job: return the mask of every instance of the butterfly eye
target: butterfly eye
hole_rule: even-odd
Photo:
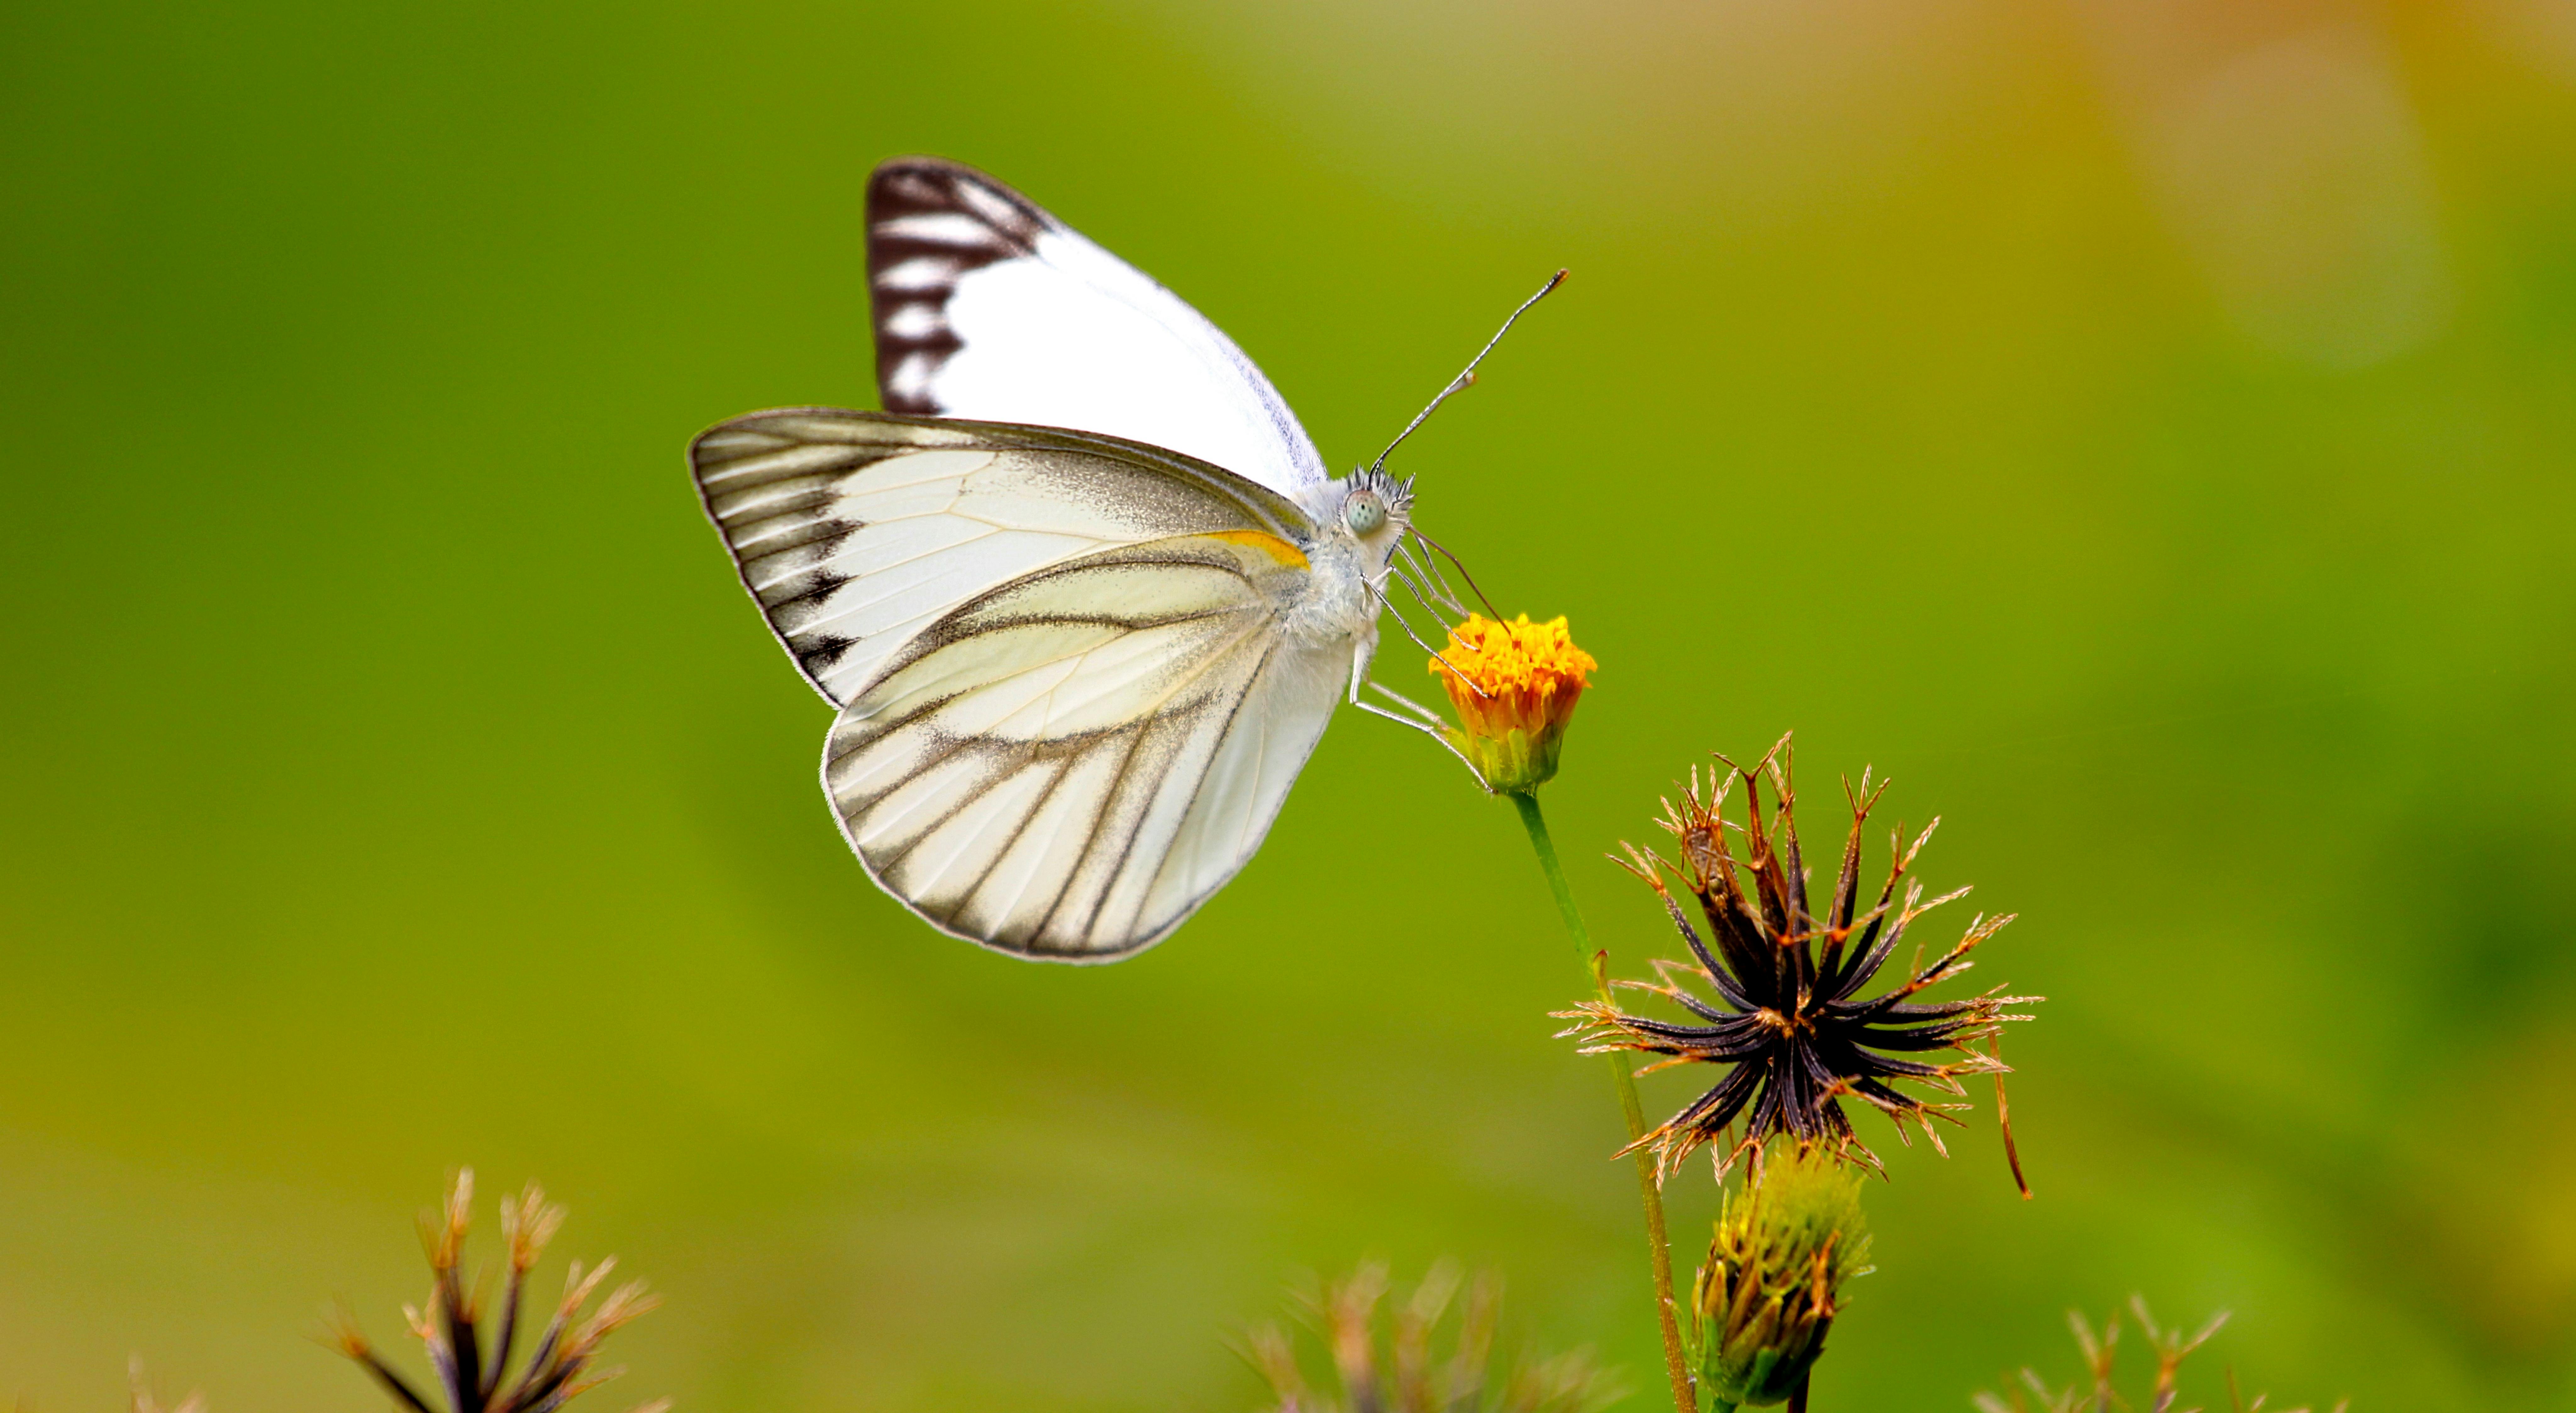
[[[1385,524],[1387,516],[1386,506],[1375,492],[1361,491],[1350,496],[1345,504],[1344,517],[1346,525],[1352,533],[1363,537],[1373,534]]]

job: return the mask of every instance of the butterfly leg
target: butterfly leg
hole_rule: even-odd
[[[1366,681],[1367,688],[1384,696],[1409,712],[1422,723],[1433,729],[1445,729],[1447,723],[1435,711],[1374,680]]]
[[[1481,772],[1448,738],[1443,720],[1432,710],[1379,683],[1365,680],[1365,666],[1355,661],[1350,698],[1351,704],[1366,712],[1376,715],[1427,735],[1466,767],[1480,786],[1490,790],[1490,786]],[[1359,690],[1364,681],[1368,688],[1393,700],[1412,714],[1405,714],[1390,710],[1363,699]]]

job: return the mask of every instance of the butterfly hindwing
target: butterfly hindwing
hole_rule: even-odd
[[[946,421],[816,408],[751,413],[704,432],[691,446],[692,467],[705,506],[732,554],[743,582],[800,670],[835,707],[849,701],[892,651],[973,596],[1052,564],[1103,549],[1179,535],[1242,531],[1294,544],[1311,533],[1303,513],[1283,498],[1226,471],[1148,446],[1056,429]]]
[[[1350,667],[1346,649],[1296,640],[1278,610],[1307,570],[1295,547],[1256,532],[1177,537],[1095,553],[1027,576],[963,605],[901,650],[839,716],[826,747],[823,782],[851,846],[878,882],[944,931],[1017,954],[1087,961],[1115,960],[1159,940],[1242,867],[1256,849],[1325,725]]]
[[[868,191],[868,253],[881,399],[891,412],[1083,428],[1161,446],[1229,469],[1290,496],[1326,478],[1320,455],[1268,380],[1225,334],[1172,293],[1000,182],[971,168],[938,159],[904,157],[879,166]]]

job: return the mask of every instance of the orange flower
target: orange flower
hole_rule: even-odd
[[[1448,648],[1430,661],[1430,672],[1442,680],[1462,727],[1449,733],[1451,744],[1476,767],[1490,792],[1527,794],[1555,775],[1565,727],[1598,662],[1572,643],[1564,616],[1536,625],[1525,614],[1506,624],[1475,615],[1450,630]]]

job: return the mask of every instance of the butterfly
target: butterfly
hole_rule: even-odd
[[[1431,731],[1440,718],[1367,679],[1390,574],[1455,611],[1459,601],[1412,522],[1413,487],[1374,464],[1337,481],[1276,390],[1229,338],[1169,291],[991,176],[945,160],[903,157],[877,167],[867,188],[866,243],[882,413],[807,406],[754,412],[707,429],[688,449],[697,490],[747,589],[800,673],[839,712],[826,739],[821,782],[845,838],[872,880],[941,932],[1024,957],[1096,963],[1130,956],[1167,936],[1243,867],[1260,845],[1339,701]],[[1362,700],[1365,684],[1410,714]],[[1473,382],[1474,363],[1440,397]]]

